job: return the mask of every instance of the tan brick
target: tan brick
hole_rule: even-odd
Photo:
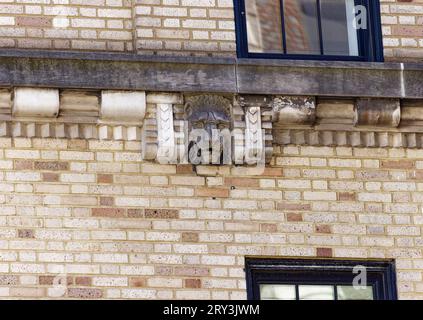
[[[341,201],[356,201],[356,194],[353,192],[339,192],[338,195],[338,200]]]
[[[103,206],[113,206],[114,202],[114,198],[112,197],[100,197],[100,205]]]
[[[267,232],[272,233],[277,232],[277,225],[275,224],[265,223],[261,223],[260,226],[260,231],[263,232]]]
[[[19,281],[18,276],[14,275],[0,275],[0,285],[3,286],[12,286],[17,285]]]
[[[223,198],[228,198],[229,196],[229,191],[228,189],[214,188],[199,188],[201,189],[196,189],[196,195],[200,197],[204,197]]]
[[[82,277],[78,276],[76,277],[75,278],[75,285],[80,286],[91,286],[92,282],[92,278],[90,277]]]
[[[68,285],[72,285],[73,283],[73,278],[71,277],[64,277],[59,275],[57,276],[39,276],[38,279],[38,283],[41,285],[50,285],[48,286],[55,285],[61,285],[65,284]],[[65,281],[67,283],[62,283]]]
[[[113,175],[109,174],[97,174],[97,183],[113,183]]]
[[[145,217],[144,210],[142,209],[128,209],[127,212],[129,218],[141,218]]]
[[[201,279],[185,279],[184,282],[184,287],[187,288],[201,288]]]
[[[225,185],[228,186],[233,187],[231,186],[238,187],[259,187],[259,179],[243,178],[225,178]]]
[[[18,237],[21,238],[35,238],[35,235],[34,230],[28,229],[19,229],[18,232]]]
[[[198,233],[190,232],[183,232],[182,235],[182,239],[181,237],[182,242],[197,242],[199,241],[199,237]]]
[[[59,174],[53,173],[42,173],[42,180],[46,182],[58,182],[60,178]]]
[[[177,165],[176,168],[176,173],[179,174],[186,174],[190,175],[195,174],[195,173],[193,165]]]
[[[325,258],[329,257],[333,257],[333,253],[331,248],[318,248],[317,247],[316,252],[317,257],[325,257]]]
[[[170,209],[145,209],[145,217],[151,219],[151,218],[158,219],[176,219],[179,217],[179,213],[178,210]]]
[[[330,233],[332,232],[331,229],[330,225],[317,225],[316,228],[316,232],[319,233]]]
[[[147,282],[146,278],[140,277],[130,277],[129,280],[129,286],[132,287],[146,287]]]
[[[310,211],[311,209],[311,205],[309,204],[294,203],[280,202],[281,203],[277,203],[277,209],[280,210],[299,211]]]
[[[397,161],[391,160],[385,160],[381,162],[381,166],[382,168],[393,169],[411,169],[415,167],[415,162],[410,160],[401,160]]]
[[[126,209],[120,208],[92,208],[92,216],[97,217],[124,217],[126,214]]]
[[[174,273],[178,276],[208,276],[209,274],[209,269],[204,267],[175,267]]]
[[[33,27],[51,27],[52,25],[52,18],[48,17],[38,17],[22,16],[18,16],[16,19],[16,25],[18,26]]]
[[[303,219],[302,214],[296,213],[287,213],[286,216],[287,217],[287,221],[292,222],[299,222],[303,221]]]
[[[34,167],[34,162],[29,160],[15,160],[14,162],[14,166],[15,170],[32,170]]]
[[[34,298],[39,297],[37,298],[43,297],[45,296],[45,292],[44,288],[32,288],[18,287],[20,288],[15,287],[11,287],[10,290],[10,296],[17,297],[32,297]]]
[[[88,144],[86,140],[78,139],[71,139],[67,140],[68,144],[67,148],[70,150],[86,150],[88,146]]]
[[[69,170],[69,163],[67,162],[62,162],[54,161],[48,162],[42,161],[44,162],[39,161],[35,161],[34,164],[34,166],[36,170],[55,171],[64,171]]]
[[[99,289],[85,288],[68,288],[67,293],[68,297],[72,298],[97,299],[102,298],[103,296],[103,291]]]

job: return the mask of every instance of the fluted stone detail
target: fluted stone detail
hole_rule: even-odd
[[[146,160],[156,160],[160,163],[175,163],[177,159],[177,152],[178,148],[175,131],[174,120],[174,111],[173,104],[180,103],[182,102],[181,96],[176,94],[168,94],[159,93],[155,94],[148,94],[147,99],[148,104],[147,111],[147,118],[142,129],[142,157]]]
[[[176,161],[176,150],[175,137],[173,117],[173,109],[172,104],[166,104],[162,103],[157,105],[158,139],[158,143],[157,158],[160,163],[172,163]]]
[[[246,125],[246,135],[245,144],[246,148],[245,152],[246,162],[248,163],[252,162],[253,163],[260,161],[264,155],[263,148],[263,134],[261,124],[261,113],[259,107],[246,107],[246,115],[245,119]]]

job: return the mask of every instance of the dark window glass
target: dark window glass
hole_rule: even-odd
[[[248,48],[249,52],[264,53],[283,53],[283,46],[280,2],[273,0],[250,0],[245,3],[248,40]]]
[[[357,31],[354,25],[354,20],[355,12],[354,5],[354,0],[321,0],[321,19],[322,27],[323,49],[323,54],[331,55],[359,56]]]
[[[316,0],[284,0],[284,13],[287,53],[290,54],[320,54],[320,48],[319,29],[317,4]]]
[[[301,260],[283,259],[246,259],[246,271],[248,295],[249,299],[276,300],[393,300],[397,298],[396,290],[395,267],[393,261],[351,261],[329,260],[315,260],[305,259]]]

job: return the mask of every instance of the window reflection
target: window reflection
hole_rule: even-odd
[[[299,300],[334,300],[335,296],[334,287],[329,285],[330,286],[316,285],[300,285],[299,288]]]
[[[354,286],[337,286],[338,301],[339,300],[373,300],[374,298],[373,293],[373,289],[371,286],[355,288]]]
[[[295,0],[245,0],[248,49],[249,53],[268,53],[302,55],[318,55],[359,56],[358,39],[357,31],[354,27],[355,9],[355,0],[349,0]]]
[[[320,54],[319,26],[317,16],[317,4],[316,0],[284,0],[284,18],[285,22],[287,53],[290,54]]]
[[[295,285],[283,285],[263,284],[265,285],[260,285],[260,296],[262,300],[296,300],[296,292]]]
[[[323,44],[324,54],[331,55],[343,55],[358,56],[357,32],[354,27],[354,0],[346,0],[342,1],[336,0],[321,0],[321,14],[322,24]]]
[[[374,300],[373,288],[372,286],[356,287],[349,285],[306,285],[284,284],[260,284],[260,299],[263,300],[336,300],[361,300]]]
[[[245,0],[248,41],[248,46],[249,52],[262,53],[283,53],[282,27],[281,22],[281,17],[280,0]]]

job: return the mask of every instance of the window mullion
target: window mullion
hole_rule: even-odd
[[[280,12],[281,16],[282,40],[283,44],[282,42],[283,50],[284,54],[287,54],[286,36],[285,25],[285,19],[284,4],[284,0],[280,0]]]
[[[299,291],[299,286],[297,283],[295,286],[296,298],[296,300],[300,300]]]
[[[322,24],[321,15],[321,7],[320,0],[315,0],[317,1],[316,5],[317,9],[317,13],[318,27],[319,35],[320,51],[321,55],[324,55],[323,38]]]

